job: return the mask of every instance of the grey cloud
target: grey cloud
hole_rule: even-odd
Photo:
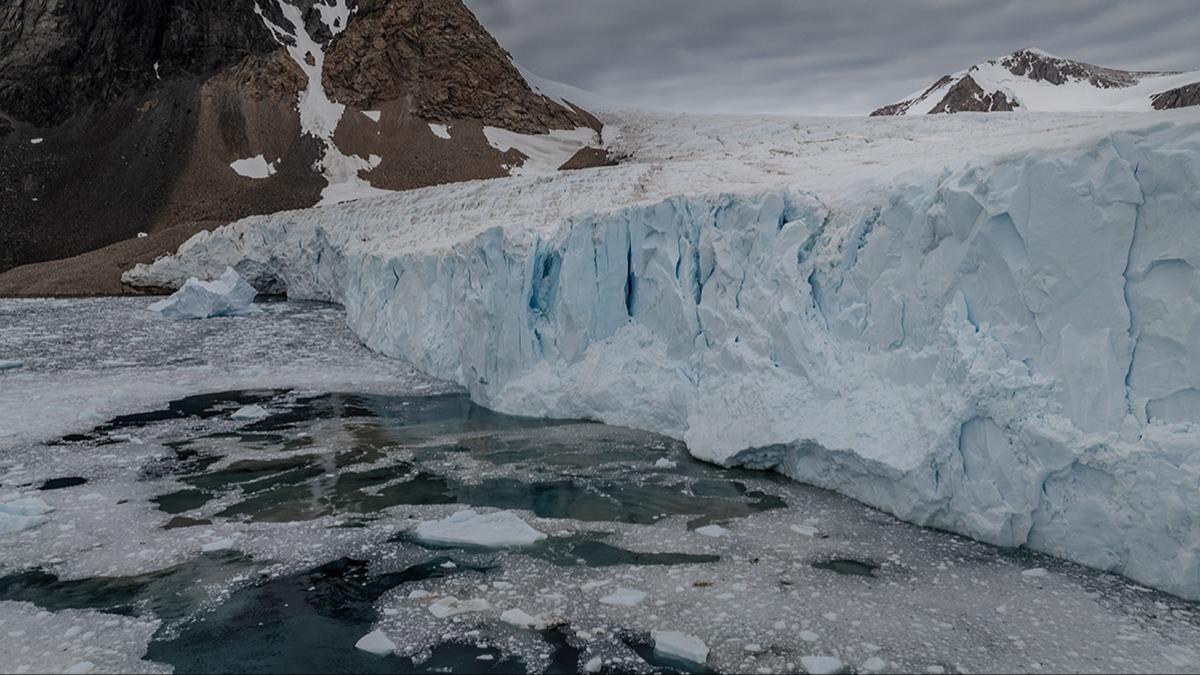
[[[761,112],[819,114],[862,114],[926,86],[936,77],[1023,47],[1037,46],[1060,55],[1111,67],[1146,70],[1187,70],[1200,68],[1200,15],[1195,0],[1124,1],[1112,0],[1014,0],[990,2],[959,0],[466,0],[469,7],[520,63],[543,76],[585,88],[615,100],[653,108],[707,112]]]

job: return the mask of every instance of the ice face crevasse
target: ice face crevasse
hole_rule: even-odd
[[[321,44],[312,38],[307,31],[302,11],[284,0],[275,0],[281,12],[291,25],[290,31],[267,18],[259,4],[255,3],[255,11],[276,41],[283,46],[307,78],[306,88],[299,93],[298,108],[302,132],[320,140],[325,148],[318,167],[329,184],[322,190],[322,197],[318,205],[332,204],[368,196],[387,194],[388,191],[372,187],[369,182],[359,177],[359,173],[375,168],[370,159],[344,153],[334,144],[333,136],[345,109],[344,105],[330,100],[323,86],[322,75],[325,55]],[[334,36],[345,30],[351,15],[356,10],[349,7],[346,0],[322,0],[314,5],[322,21]]]
[[[1194,126],[1159,125],[1138,132],[1114,132],[1075,149],[1020,152],[999,160],[981,159],[941,174],[912,174],[834,207],[798,187],[775,191],[679,196],[605,212],[576,214],[549,228],[484,227],[445,246],[364,244],[363,227],[391,228],[388,202],[356,209],[353,218],[326,218],[317,212],[253,218],[188,243],[177,256],[137,270],[133,277],[160,284],[219,265],[254,266],[294,295],[343,302],[351,325],[368,346],[465,385],[479,403],[510,413],[596,419],[683,437],[693,455],[718,463],[766,468],[843,493],[915,523],[947,529],[1003,546],[1026,546],[1126,576],[1188,598],[1200,598],[1200,427],[1200,194],[1200,147]]]

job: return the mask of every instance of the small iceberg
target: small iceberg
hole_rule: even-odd
[[[257,291],[248,283],[231,267],[227,267],[218,279],[211,281],[202,281],[195,277],[190,277],[179,290],[167,298],[151,304],[148,309],[167,319],[177,320],[200,319],[221,316],[234,316],[257,313],[259,310],[252,305]]]
[[[527,546],[546,538],[545,534],[528,525],[515,514],[507,510],[489,514],[480,514],[472,510],[462,510],[444,519],[419,523],[415,531],[415,537],[422,542],[443,545],[465,545],[492,548]]]

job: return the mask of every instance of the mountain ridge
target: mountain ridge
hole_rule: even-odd
[[[940,77],[932,85],[901,100],[875,109],[870,116],[1009,111],[1126,111],[1159,110],[1200,104],[1200,71],[1130,71],[1096,65],[1055,55],[1041,49],[1031,47],[975,64],[964,70]]]

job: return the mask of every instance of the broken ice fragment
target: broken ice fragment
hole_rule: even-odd
[[[159,314],[165,318],[175,320],[198,319],[220,316],[235,316],[258,312],[252,305],[257,292],[252,286],[243,280],[233,268],[227,267],[218,279],[211,281],[202,281],[194,277],[189,278],[181,288],[168,298],[151,304],[148,309]]]
[[[706,662],[709,650],[703,641],[691,635],[676,631],[666,631],[654,630],[651,634],[654,645],[654,651],[659,654],[698,664],[702,664]]]
[[[728,530],[716,524],[713,524],[695,529],[695,532],[704,536],[716,538],[728,533]]]
[[[484,599],[459,600],[453,596],[448,596],[435,602],[428,607],[429,612],[438,618],[447,618],[461,614],[472,612],[486,611],[491,607],[490,603]]]
[[[379,656],[386,656],[394,653],[396,646],[381,630],[374,630],[361,638],[356,642],[355,647],[360,650]]]
[[[640,590],[620,588],[611,594],[604,597],[598,601],[604,604],[618,606],[633,606],[638,604],[647,597],[646,593]]]
[[[482,515],[473,510],[463,510],[441,520],[420,522],[415,531],[415,538],[426,543],[449,545],[468,545],[495,548],[526,546],[546,538],[545,534],[531,527],[513,512],[505,511]]]
[[[261,406],[255,404],[246,406],[240,408],[231,415],[231,419],[240,420],[256,420],[264,418],[268,416],[269,412]]]

